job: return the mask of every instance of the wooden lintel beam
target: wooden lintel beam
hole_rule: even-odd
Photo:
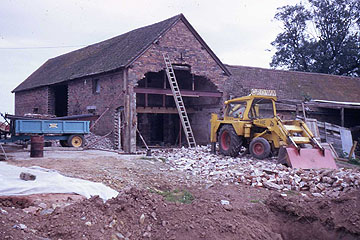
[[[222,93],[218,92],[208,92],[196,91],[186,90],[182,90],[180,91],[183,96],[194,97],[222,97]],[[134,92],[136,93],[151,94],[170,95],[172,95],[171,89],[164,89],[146,88],[134,88]]]
[[[177,108],[173,108],[157,107],[137,107],[136,110],[137,113],[145,113],[168,114],[178,114],[178,112]],[[187,109],[187,113],[194,113],[195,111],[194,109],[188,108]]]

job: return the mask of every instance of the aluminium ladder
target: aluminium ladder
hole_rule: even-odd
[[[166,71],[168,79],[176,105],[179,115],[186,137],[189,147],[196,147],[196,143],[187,113],[185,107],[180,91],[171,62],[169,57],[168,54],[164,53],[163,52],[163,56],[166,67]]]

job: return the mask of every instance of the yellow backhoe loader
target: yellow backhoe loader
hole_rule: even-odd
[[[300,120],[281,120],[276,113],[276,92],[272,90],[253,89],[250,95],[225,101],[225,110],[223,118],[220,119],[217,114],[212,114],[211,121],[211,136],[212,150],[215,154],[216,144],[217,141],[219,145],[219,150],[221,154],[234,157],[238,156],[241,148],[243,147],[247,148],[252,156],[258,159],[263,159],[278,154],[278,161],[293,168],[312,169],[328,168],[333,169],[337,168],[335,161],[329,149],[324,149],[319,142],[315,139],[313,134],[306,124]]]

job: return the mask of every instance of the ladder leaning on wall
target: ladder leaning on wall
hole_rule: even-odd
[[[186,110],[180,91],[171,62],[169,57],[167,53],[163,53],[163,56],[166,67],[167,79],[168,77],[169,84],[171,88],[174,99],[179,115],[185,134],[189,147],[196,147],[196,144],[192,129],[190,123]]]

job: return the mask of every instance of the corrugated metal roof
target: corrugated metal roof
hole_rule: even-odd
[[[321,100],[313,100],[311,101],[322,103],[327,103],[336,104],[343,105],[356,106],[360,106],[360,102],[343,102],[337,101]]]

